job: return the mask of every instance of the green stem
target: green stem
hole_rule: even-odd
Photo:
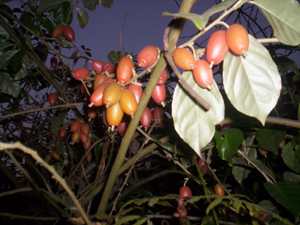
[[[110,173],[106,184],[96,213],[96,217],[99,218],[104,217],[107,206],[113,187],[119,175],[119,170],[124,162],[127,151],[138,124],[141,116],[151,96],[151,94],[160,76],[160,74],[166,66],[166,60],[161,56],[151,75],[143,96],[140,102],[137,110],[133,118],[130,123],[126,132],[123,138],[119,149]],[[169,48],[171,49],[175,48],[178,39],[182,30],[184,20],[180,20],[180,24],[175,27],[171,27],[169,38]],[[179,12],[189,12],[196,0],[184,0],[180,7]]]

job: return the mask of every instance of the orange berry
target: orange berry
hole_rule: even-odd
[[[106,109],[106,119],[107,123],[111,126],[118,126],[121,122],[124,114],[119,103],[119,102],[116,103],[110,106]]]
[[[191,70],[194,68],[194,64],[195,62],[194,57],[191,51],[187,48],[176,48],[173,52],[173,59],[176,66],[184,70]]]
[[[147,45],[149,46],[145,46],[142,50],[141,49],[137,56],[137,62],[138,66],[143,68],[145,69],[151,67],[155,65],[159,57],[160,50],[159,49],[159,48],[153,45]]]
[[[222,30],[220,30],[213,33],[212,33],[208,41],[206,51],[206,57],[208,62],[213,64],[216,65],[223,61],[225,55],[228,51],[228,48],[226,40],[226,31]]]
[[[120,100],[122,93],[122,89],[120,85],[115,82],[114,82],[110,84],[105,88],[103,95],[103,100],[104,104],[108,107],[114,104]]]
[[[203,60],[197,60],[195,64],[195,66],[192,72],[193,72],[193,76],[196,82],[200,87],[205,88],[210,90],[212,86],[213,82],[213,74],[212,70],[209,65],[207,61]]]
[[[232,24],[234,25],[230,25],[226,32],[226,41],[229,48],[232,53],[239,56],[245,54],[249,47],[249,38],[247,30],[240,24]]]
[[[120,60],[117,67],[117,71],[116,73],[118,82],[122,83],[120,84],[125,84],[129,82],[131,79],[133,75],[133,71],[134,67],[131,57],[128,55],[124,56],[120,59]]]

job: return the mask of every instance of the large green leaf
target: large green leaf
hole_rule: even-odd
[[[299,205],[300,199],[300,184],[283,183],[279,183],[275,184],[265,183],[265,187],[271,196],[278,202],[289,210],[295,215],[300,215],[300,203]]]
[[[300,173],[300,146],[295,144],[291,142],[290,142],[283,147],[282,156],[284,163],[291,169],[298,173]]]
[[[257,118],[264,125],[267,116],[275,106],[280,95],[281,87],[281,78],[276,65],[272,59],[267,49],[253,37],[249,34],[250,46],[245,56],[237,56],[227,53],[224,60],[223,69],[223,79],[225,92],[233,106],[239,111],[249,116]]]
[[[2,72],[0,72],[0,92],[10,95],[14,97],[18,97],[19,94],[21,90],[21,88],[19,84],[19,82],[13,80],[8,73]]]
[[[174,121],[174,125],[176,130],[179,135],[196,153],[200,155],[201,148],[205,147],[212,139],[214,135],[215,131],[215,125],[221,122],[224,118],[224,104],[222,96],[215,82],[211,91],[202,88],[197,85],[194,80],[191,72],[184,72],[182,75],[182,79],[186,80],[187,83],[201,96],[211,105],[211,109],[207,112],[201,107],[183,90],[178,83],[173,94],[172,109],[172,116]]]
[[[267,150],[272,152],[277,155],[279,147],[280,142],[282,141],[285,135],[285,132],[283,131],[271,129],[259,129],[256,134],[256,138],[258,142],[259,147],[265,150]]]
[[[10,61],[19,51],[20,50],[15,49],[13,50],[9,50],[4,52],[0,52],[0,69],[2,69],[2,70],[7,66]]]
[[[232,128],[224,131],[222,135],[216,135],[215,141],[216,139],[216,145],[218,152],[220,158],[224,160],[231,161],[232,157],[235,155],[239,148],[239,147],[243,141],[244,137],[242,131],[238,129],[234,128]]]
[[[300,5],[297,0],[254,0],[253,3],[259,7],[271,25],[273,29],[275,37],[277,37],[282,43],[290,45],[300,45]]]
[[[207,21],[205,22],[203,17],[200,15],[193,13],[177,13],[163,12],[162,16],[171,16],[177,18],[183,18],[189,20],[193,22],[197,29],[201,30],[205,25],[207,22]]]

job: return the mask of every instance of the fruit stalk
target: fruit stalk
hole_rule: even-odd
[[[166,65],[165,59],[161,56],[151,75],[143,96],[138,106],[138,108],[134,116],[129,125],[120,145],[120,147],[109,175],[96,213],[96,217],[99,218],[103,217],[107,208],[107,205],[113,189],[116,180],[119,174],[119,170],[123,164],[128,148],[133,136],[137,126],[138,126],[140,118],[151,96],[153,90],[156,84],[160,77],[161,72],[165,69]],[[182,30],[183,20],[180,25],[170,29],[169,43],[169,47],[173,50]],[[179,12],[189,12],[194,4],[196,0],[184,0],[180,7]]]

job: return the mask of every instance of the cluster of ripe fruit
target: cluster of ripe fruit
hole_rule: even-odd
[[[194,55],[190,49],[185,47],[183,48],[177,48],[172,52],[173,60],[176,66],[181,69],[187,71],[192,71],[193,76],[196,83],[201,87],[209,90],[212,88],[213,80],[213,73],[212,69],[213,65],[219,64],[224,60],[225,54],[229,51],[237,56],[245,55],[248,49],[249,45],[249,39],[247,30],[243,26],[239,24],[231,24],[227,30],[219,30],[212,33],[208,40],[206,51],[206,59],[195,59]]]
[[[52,33],[52,37],[54,38],[58,38],[63,37],[67,40],[71,42],[75,41],[75,33],[71,26],[61,24],[57,26],[56,26]]]
[[[93,78],[93,91],[90,97],[90,102],[89,107],[99,107],[105,105],[106,109],[106,122],[111,126],[118,126],[122,121],[124,114],[126,114],[132,117],[136,111],[139,102],[143,93],[143,89],[141,84],[137,82],[138,76],[135,71],[135,63],[130,55],[123,55],[117,65],[116,69],[112,68],[109,72],[101,60],[91,60],[91,67],[96,75]],[[156,46],[150,45],[143,48],[137,55],[137,66],[141,68],[145,71],[151,71],[157,62],[159,57],[160,51]],[[160,105],[163,105],[166,98],[166,86],[165,84],[169,76],[168,71],[164,70],[161,74],[159,79],[152,93],[152,98],[154,102]],[[85,81],[90,79],[90,71],[85,67],[72,69],[72,77],[77,80]],[[141,125],[146,129],[151,125],[153,114],[149,108],[145,108],[141,120]]]
[[[182,219],[187,217],[188,213],[186,208],[185,205],[185,201],[191,198],[192,196],[192,192],[190,188],[190,187],[185,184],[184,185],[180,187],[179,192],[179,196],[177,204],[177,208],[175,213],[174,216]]]

